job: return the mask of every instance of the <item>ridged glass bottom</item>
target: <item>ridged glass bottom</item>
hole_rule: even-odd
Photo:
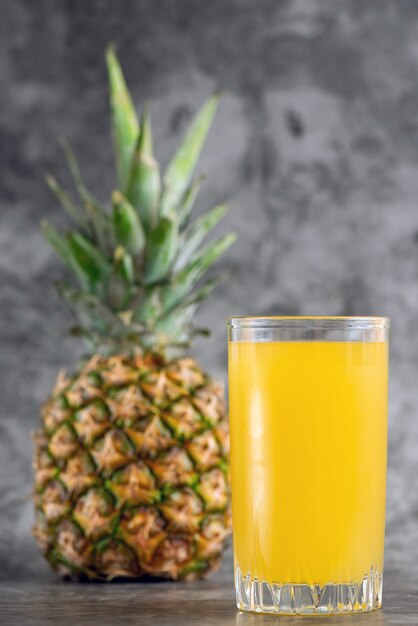
[[[363,579],[361,583],[340,584],[330,583],[322,585],[266,583],[252,578],[248,575],[244,578],[238,566],[235,571],[235,583],[237,606],[240,610],[268,613],[293,615],[334,614],[370,611],[381,607],[382,597],[382,575],[373,568]]]

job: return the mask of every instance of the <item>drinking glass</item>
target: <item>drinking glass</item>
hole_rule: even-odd
[[[239,610],[291,614],[321,614],[369,611],[381,607],[384,541],[387,438],[388,345],[389,319],[383,317],[233,317],[228,320],[230,421],[231,425],[231,470],[236,599]]]

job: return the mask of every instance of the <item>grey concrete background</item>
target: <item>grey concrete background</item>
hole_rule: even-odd
[[[0,578],[44,576],[47,571],[31,539],[31,430],[37,426],[39,405],[51,387],[59,367],[73,367],[83,348],[64,334],[72,319],[49,284],[64,272],[40,235],[38,224],[44,216],[59,226],[67,221],[41,180],[44,172],[51,170],[65,183],[69,180],[56,136],[66,134],[81,161],[89,186],[104,199],[112,189],[113,172],[103,51],[108,41],[115,40],[136,103],[152,102],[157,157],[166,162],[196,107],[217,87],[226,92],[199,168],[209,176],[199,203],[199,209],[229,198],[233,207],[222,228],[237,230],[240,239],[222,263],[233,275],[199,315],[199,321],[213,329],[213,339],[196,343],[195,353],[212,373],[226,377],[224,317],[229,314],[387,314],[393,319],[387,545],[387,566],[403,571],[418,558],[418,400],[416,389],[418,358],[418,3],[411,0],[214,0],[123,0],[1,0],[0,35],[0,187],[2,196],[0,263],[1,341],[0,364]]]

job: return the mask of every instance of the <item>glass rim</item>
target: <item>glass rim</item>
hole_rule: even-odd
[[[344,330],[360,330],[389,329],[390,325],[390,317],[378,316],[231,316],[226,318],[227,327],[230,329],[281,329],[302,329],[307,330],[311,329]]]

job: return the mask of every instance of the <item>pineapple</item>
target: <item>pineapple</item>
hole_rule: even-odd
[[[153,153],[150,120],[147,110],[138,121],[115,51],[111,48],[106,52],[118,182],[107,211],[85,187],[75,158],[67,143],[64,147],[80,198],[77,204],[52,176],[46,180],[76,225],[64,235],[45,222],[42,229],[49,243],[74,276],[74,284],[59,284],[59,292],[79,319],[73,332],[86,340],[89,354],[70,377],[62,373],[42,410],[43,424],[35,436],[35,538],[43,554],[55,570],[65,577],[109,580],[119,577],[157,577],[187,579],[203,577],[218,565],[231,528],[228,464],[229,433],[222,386],[210,378],[185,351],[194,335],[203,331],[192,327],[194,311],[224,276],[214,276],[201,285],[202,276],[235,239],[231,233],[199,248],[206,235],[224,215],[228,207],[218,206],[192,222],[189,216],[203,178],[190,180],[218,103],[217,95],[207,101],[197,115],[161,179]]]

